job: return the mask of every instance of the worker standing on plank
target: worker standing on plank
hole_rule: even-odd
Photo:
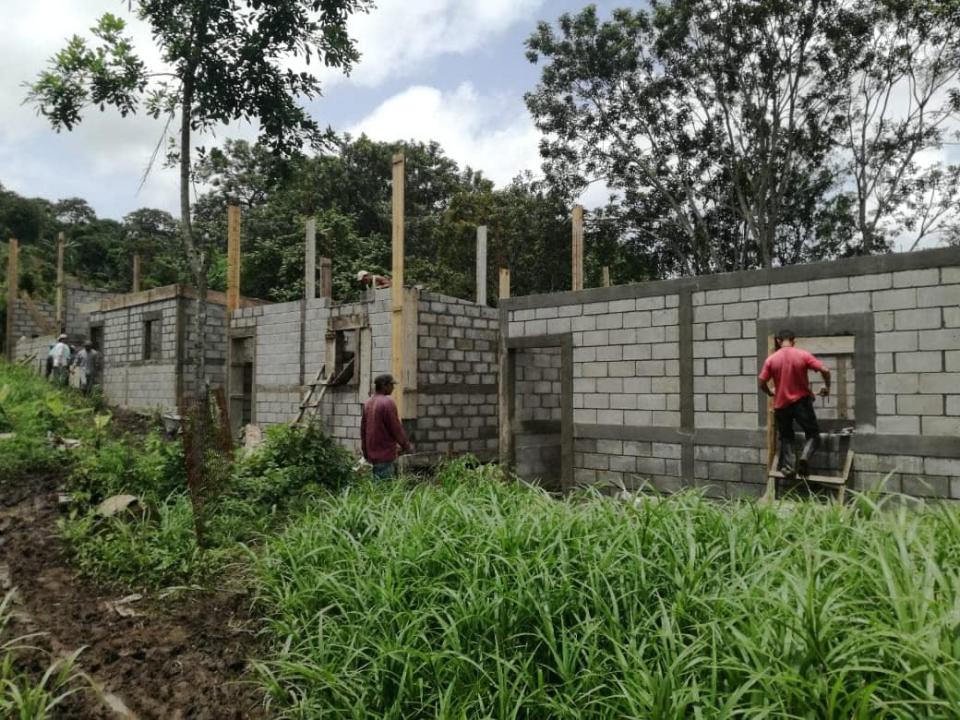
[[[69,345],[67,344],[68,336],[62,333],[58,338],[57,342],[48,353],[52,361],[52,368],[54,377],[57,383],[64,385],[68,384],[69,376],[69,370],[72,352]]]
[[[390,396],[395,386],[394,378],[388,373],[376,377],[374,381],[375,392],[363,405],[360,430],[362,455],[373,467],[374,478],[385,479],[393,478],[396,473],[395,466],[399,446],[406,452],[412,452],[412,446],[406,436],[400,420],[396,404]]]
[[[759,388],[774,399],[775,420],[779,439],[779,469],[786,478],[797,476],[805,479],[809,474],[809,460],[820,444],[819,429],[813,403],[814,396],[809,385],[808,370],[819,372],[825,383],[819,392],[820,396],[827,397],[830,393],[831,373],[813,354],[795,347],[795,333],[785,329],[779,332],[775,338],[776,351],[766,360],[759,375]],[[794,435],[793,424],[795,420],[807,438],[799,460],[795,462]],[[771,391],[768,384],[772,378],[776,391]]]

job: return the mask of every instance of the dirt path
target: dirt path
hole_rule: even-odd
[[[250,599],[235,593],[189,593],[179,600],[146,599],[122,605],[119,613],[114,605],[124,593],[111,592],[76,577],[56,534],[57,504],[56,481],[42,478],[13,488],[0,487],[0,583],[9,583],[18,588],[18,609],[23,616],[14,633],[44,631],[54,653],[68,653],[84,645],[79,668],[90,675],[103,690],[100,696],[92,690],[74,698],[56,712],[59,718],[154,718],[166,720],[248,718],[268,718],[260,706],[261,696],[245,675],[248,657],[258,654],[255,627],[247,611]]]

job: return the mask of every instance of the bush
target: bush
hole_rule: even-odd
[[[80,504],[96,504],[108,497],[119,494],[134,494],[150,504],[156,504],[162,502],[173,493],[184,492],[186,488],[182,446],[180,442],[167,442],[155,432],[143,439],[139,447],[132,445],[130,439],[101,441],[99,447],[89,446],[82,450],[79,461],[71,474],[68,486]]]

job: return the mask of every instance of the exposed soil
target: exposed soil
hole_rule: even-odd
[[[147,598],[115,607],[125,592],[101,587],[76,576],[57,534],[57,481],[51,477],[22,482],[15,488],[0,486],[0,556],[7,572],[0,572],[0,581],[18,588],[17,619],[12,630],[16,635],[39,631],[45,633],[45,641],[56,656],[85,647],[79,658],[79,669],[88,674],[102,691],[86,690],[55,710],[57,718],[148,718],[176,719],[268,718],[261,706],[262,696],[247,676],[247,659],[259,653],[255,622],[249,614],[249,597],[239,592],[189,592],[174,599]]]

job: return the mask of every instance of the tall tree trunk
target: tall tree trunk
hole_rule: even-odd
[[[194,399],[199,400],[206,390],[205,353],[205,339],[204,334],[207,312],[207,284],[205,251],[198,248],[193,234],[190,203],[191,135],[191,112],[193,96],[193,78],[189,76],[184,79],[180,142],[180,184],[181,230],[184,250],[188,261],[196,294],[193,343]]]

